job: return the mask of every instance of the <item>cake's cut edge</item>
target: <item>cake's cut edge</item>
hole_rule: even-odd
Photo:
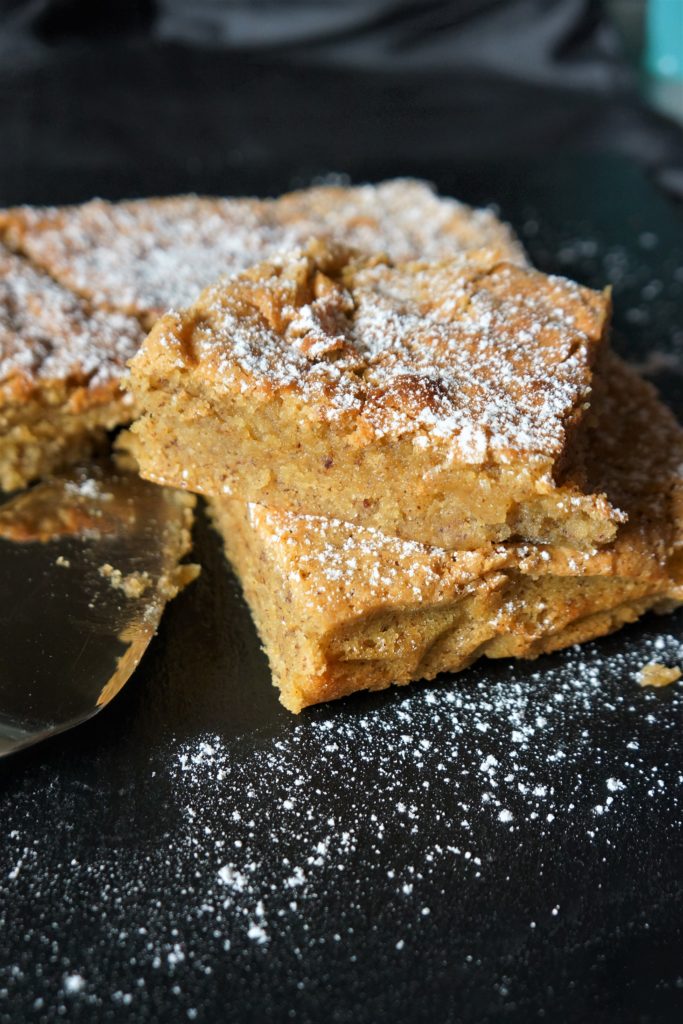
[[[212,516],[224,540],[227,555],[241,582],[267,654],[282,703],[292,712],[362,690],[374,690],[434,677],[443,672],[457,673],[481,656],[529,658],[604,635],[641,616],[647,610],[669,610],[683,601],[683,579],[631,578],[607,575],[567,576],[544,575],[540,564],[537,576],[525,576],[512,566],[516,557],[510,549],[510,568],[494,569],[475,579],[457,578],[451,582],[451,590],[422,603],[417,595],[412,607],[380,600],[376,609],[353,617],[345,606],[337,621],[318,613],[316,603],[323,598],[313,587],[307,598],[293,592],[292,577],[275,567],[262,532],[255,530],[245,506],[225,499],[211,501]],[[353,559],[355,547],[350,545],[348,555]]]

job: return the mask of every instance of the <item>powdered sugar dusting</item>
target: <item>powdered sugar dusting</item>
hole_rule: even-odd
[[[126,363],[135,353],[144,335],[137,320],[117,313],[91,312],[82,301],[21,258],[0,247],[0,382],[18,375],[31,380],[76,380],[93,388],[119,380]]]
[[[474,210],[456,201],[436,196],[430,187],[419,181],[401,180],[354,188],[321,187],[287,195],[278,200],[227,199],[186,196],[112,204],[97,199],[78,207],[13,211],[16,226],[11,226],[7,237],[61,282],[97,304],[153,317],[172,307],[182,307],[193,301],[201,290],[223,274],[232,273],[315,236],[335,237],[369,252],[387,251],[397,258],[438,258],[485,244],[495,245],[507,258],[524,264],[523,250],[509,229],[487,210]]]
[[[3,936],[15,925],[15,909],[51,890],[48,907],[23,924],[27,949],[47,945],[64,972],[59,992],[31,981],[31,994],[54,1006],[76,1000],[91,1008],[118,1004],[149,1013],[156,986],[163,983],[180,1009],[198,1011],[215,990],[217,976],[231,977],[230,999],[244,998],[244,979],[262,963],[308,985],[326,963],[341,971],[362,956],[359,935],[377,957],[410,957],[453,918],[453,893],[462,895],[459,914],[473,901],[487,907],[491,883],[520,931],[546,941],[552,920],[572,919],[573,908],[556,897],[556,873],[571,871],[570,863],[554,866],[554,851],[576,850],[587,872],[595,873],[603,858],[627,842],[636,818],[664,815],[680,824],[680,774],[673,757],[682,706],[680,684],[663,697],[640,689],[631,677],[644,656],[674,662],[683,656],[680,638],[672,634],[650,635],[631,652],[628,645],[578,648],[522,674],[514,664],[428,688],[334,708],[286,724],[274,735],[255,733],[244,743],[209,734],[152,754],[148,774],[139,783],[165,795],[158,814],[168,830],[165,842],[147,846],[143,835],[125,854],[139,865],[137,872],[119,870],[116,843],[104,842],[96,859],[80,862],[75,837],[63,832],[58,852],[34,840],[25,795],[19,789],[7,809],[10,828],[1,854],[6,898],[0,911]],[[27,967],[0,965],[0,1013],[18,999],[28,984]],[[85,906],[95,906],[102,947],[74,945],[72,926]],[[534,903],[519,894],[519,863],[533,850],[538,883],[529,881]],[[53,774],[45,798],[54,799],[63,785]],[[465,916],[458,932],[473,943]],[[383,897],[369,920],[374,891]],[[527,918],[515,910],[521,897]]]
[[[390,537],[375,529],[354,527],[340,520],[310,516],[299,516],[251,504],[248,509],[250,524],[273,562],[290,585],[301,584],[298,592],[307,594],[312,607],[336,606],[341,592],[349,592],[360,603],[360,593],[367,593],[374,602],[383,599],[395,604],[407,596],[417,603],[433,601],[440,592],[474,581],[514,560],[515,554],[501,545],[481,550],[447,551],[416,542]]]
[[[498,253],[485,250],[437,264],[355,264],[355,256],[318,245],[306,251],[296,250],[209,290],[187,313],[162,320],[147,344],[151,359],[182,360],[185,342],[192,335],[192,366],[217,392],[231,388],[244,392],[296,391],[319,418],[348,420],[362,437],[407,436],[445,443],[450,460],[480,464],[489,456],[504,461],[512,452],[531,454],[546,460],[563,450],[567,420],[577,414],[591,389],[591,369],[608,317],[608,300],[569,281],[499,263]],[[137,368],[146,366],[144,349]]]
[[[681,682],[658,691],[641,690],[636,678],[643,663],[682,664],[681,613],[672,618],[652,617],[616,637],[528,665],[483,664],[452,681],[357,699],[240,733],[240,709],[253,701],[272,702],[268,679],[247,677],[244,637],[230,641],[212,684],[210,665],[199,680],[182,652],[192,640],[173,616],[162,629],[169,660],[134,681],[120,713],[98,732],[82,731],[11,764],[3,782],[3,842],[0,848],[0,1019],[240,1020],[250,1006],[263,1022],[316,1021],[330,1004],[339,1022],[376,1020],[381,1014],[456,1019],[621,1019],[625,1014],[669,1020],[682,983],[674,938],[679,928]],[[662,268],[641,268],[639,255],[596,243],[594,223],[568,241],[570,274],[600,284],[608,276],[623,293],[637,270],[645,286]],[[665,277],[665,302],[632,302],[644,329],[630,332],[631,355],[657,338],[663,348],[683,352],[679,310],[683,277],[679,252],[667,246],[667,258],[677,259],[675,286]],[[221,638],[234,628],[236,611],[208,603],[200,620],[202,645],[210,628]],[[578,186],[562,199],[583,212],[587,190]],[[550,235],[544,266],[563,244],[543,218]],[[231,711],[217,716],[216,708],[226,693]],[[253,926],[270,936],[266,944],[255,941]],[[240,880],[241,890],[226,885],[221,875]],[[180,696],[174,717],[166,707]]]

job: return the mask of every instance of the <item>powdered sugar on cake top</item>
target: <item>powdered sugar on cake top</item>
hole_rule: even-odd
[[[436,264],[357,261],[353,254],[318,245],[271,261],[207,290],[191,310],[165,318],[149,338],[145,359],[185,363],[216,392],[238,389],[259,396],[296,392],[315,414],[328,420],[346,418],[361,444],[374,437],[410,435],[417,446],[445,440],[453,460],[480,464],[490,457],[502,462],[519,453],[550,460],[564,449],[568,421],[579,415],[590,393],[593,365],[609,314],[609,299],[562,278],[550,277],[502,262],[497,251],[483,250]]]
[[[94,388],[118,381],[128,359],[133,356],[144,335],[137,320],[117,313],[90,312],[82,301],[21,258],[0,248],[0,382],[19,377],[30,382],[71,379]]]
[[[202,289],[223,275],[235,272],[314,237],[337,238],[368,253],[386,251],[395,259],[421,258],[436,259],[484,245],[495,245],[507,259],[524,264],[525,256],[513,233],[488,210],[475,210],[452,199],[439,198],[426,183],[400,179],[375,186],[311,188],[272,200],[207,198],[186,196],[116,203],[95,200],[73,208],[20,208],[0,215],[0,231],[12,247],[19,249],[63,284],[97,304],[149,317],[192,303]]]

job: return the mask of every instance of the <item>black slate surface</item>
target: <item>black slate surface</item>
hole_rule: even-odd
[[[451,679],[311,710],[296,718],[279,707],[249,616],[207,523],[200,517],[196,541],[204,576],[170,606],[144,662],[119,698],[92,723],[0,765],[0,1021],[304,1021],[455,1021],[670,1022],[682,1018],[680,767],[681,684],[657,692],[640,689],[634,673],[646,660],[683,663],[683,616],[651,617],[613,637],[527,665],[487,662]],[[520,232],[538,266],[596,285],[614,281],[617,348],[651,375],[680,416],[683,409],[683,218],[629,164],[597,158],[473,167],[357,164],[346,168],[357,181],[410,171],[433,178],[444,191],[472,201],[495,201]],[[255,173],[146,166],[133,189],[140,194],[184,188],[223,192],[280,191],[302,177],[292,166]],[[114,197],[133,190],[128,172],[44,177],[37,171],[5,178],[0,203],[88,198],[94,191]]]

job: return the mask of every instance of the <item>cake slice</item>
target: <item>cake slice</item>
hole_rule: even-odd
[[[512,231],[487,210],[475,210],[455,200],[438,196],[425,182],[401,179],[362,187],[323,186],[310,188],[269,200],[181,196],[112,203],[97,199],[75,207],[20,207],[0,212],[0,236],[9,247],[27,256],[51,276],[95,306],[140,316],[149,328],[168,308],[186,306],[221,275],[235,273],[281,250],[305,243],[310,236],[339,238],[368,252],[388,251],[395,259],[423,258],[436,259],[486,245],[496,246],[511,262],[526,263],[523,251]]]
[[[211,500],[211,511],[249,603],[285,707],[293,711],[360,690],[375,690],[462,669],[479,657],[531,657],[608,633],[651,609],[667,611],[683,601],[683,511],[680,466],[683,461],[683,433],[651,387],[613,357],[609,357],[602,405],[588,427],[592,464],[586,468],[630,515],[614,542],[599,550],[582,552],[542,545],[491,544],[480,550],[451,552],[385,536],[378,531],[318,517],[302,516],[224,498]]]
[[[337,246],[316,243],[301,251],[267,261],[205,291],[189,309],[159,319],[131,366],[131,389],[141,414],[133,428],[141,471],[148,479],[214,496],[224,494],[293,512],[336,518],[447,549],[472,548],[513,537],[584,547],[611,541],[621,516],[600,494],[587,494],[563,479],[590,396],[593,369],[604,347],[610,318],[610,295],[508,263],[497,250],[483,249],[439,262],[394,263],[387,258],[365,258]]]
[[[145,334],[136,319],[119,314],[89,310],[85,303],[21,258],[0,246],[0,490],[11,491],[83,457],[100,444],[111,428],[132,418],[132,397],[121,390],[120,381],[127,361],[132,357]]]

